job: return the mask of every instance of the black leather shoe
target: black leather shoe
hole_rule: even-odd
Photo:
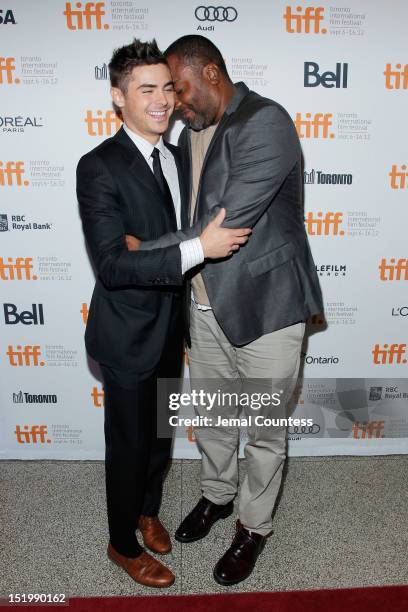
[[[210,531],[214,523],[221,518],[227,518],[233,511],[233,503],[232,501],[225,505],[218,505],[213,503],[203,496],[198,503],[182,522],[175,533],[175,539],[180,542],[185,543],[193,542],[204,538]]]
[[[264,548],[266,537],[259,534],[250,532],[243,527],[241,523],[237,520],[237,532],[230,547],[218,562],[214,569],[213,575],[216,582],[224,586],[228,586],[236,584],[246,579],[252,572],[255,566],[257,558]]]

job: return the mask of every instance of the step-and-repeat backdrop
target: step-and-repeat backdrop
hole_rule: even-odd
[[[285,105],[297,127],[304,154],[305,222],[325,298],[325,315],[311,321],[302,359],[304,381],[297,386],[295,414],[313,418],[314,426],[289,426],[289,455],[407,453],[408,449],[408,348],[408,254],[407,243],[408,211],[407,102],[408,98],[407,1],[349,0],[336,1],[228,0],[223,7],[191,0],[106,0],[102,2],[67,2],[60,0],[9,0],[1,3],[0,10],[0,334],[0,445],[2,458],[103,458],[103,390],[96,366],[86,358],[83,337],[94,279],[83,238],[75,193],[75,167],[80,156],[114,133],[120,125],[111,108],[107,67],[113,49],[139,37],[144,40],[156,37],[162,49],[182,34],[193,33],[207,35],[221,48],[232,78]],[[173,449],[176,457],[198,457],[192,428],[187,426]],[[175,143],[181,127],[177,122],[169,138]]]

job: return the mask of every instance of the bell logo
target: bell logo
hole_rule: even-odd
[[[45,361],[40,361],[41,354],[40,345],[24,345],[26,346],[17,345],[15,350],[12,345],[8,345],[7,356],[8,356],[10,365],[14,367],[31,366],[37,367],[38,366],[42,367],[45,365]]]
[[[405,64],[403,68],[400,63],[395,64],[395,68],[393,70],[391,63],[388,63],[384,72],[385,80],[385,87],[388,89],[408,89],[408,64]]]
[[[15,70],[15,57],[0,57],[0,84],[20,84],[20,78],[13,79],[13,74]]]
[[[332,139],[336,137],[333,132],[329,132],[329,128],[333,125],[332,122],[333,115],[329,113],[324,114],[322,113],[317,113],[312,117],[311,113],[305,113],[305,119],[302,119],[302,114],[297,112],[294,122],[299,138],[304,138],[308,139],[313,138],[321,138],[325,139],[328,138]]]
[[[296,7],[296,12],[292,12],[292,7],[287,5],[286,10],[283,16],[284,18],[286,28],[286,32],[290,33],[319,34],[327,34],[327,28],[319,28],[324,18],[324,7],[315,7],[309,6],[305,7],[299,6]]]
[[[405,358],[407,345],[405,344],[390,344],[392,345],[384,344],[382,349],[379,344],[376,344],[372,352],[373,358],[373,362],[375,365],[402,364],[407,364],[407,359]]]
[[[323,236],[321,235],[330,236],[344,236],[344,230],[340,229],[343,218],[343,213],[339,212],[334,213],[329,211],[325,213],[321,212],[314,213],[308,211],[305,221],[307,233],[312,236]]]
[[[63,13],[66,17],[67,27],[71,30],[103,30],[101,29],[108,30],[110,26],[106,23],[102,25],[102,18],[105,14],[104,10],[105,6],[105,2],[86,2],[84,8],[82,2],[75,2],[75,10],[73,10],[71,2],[66,2],[66,7]]]
[[[336,63],[336,72],[326,71],[319,75],[319,65],[314,62],[304,62],[304,87],[316,87],[321,85],[325,88],[347,88],[348,72],[348,63]]]
[[[116,113],[112,110],[105,111],[99,110],[96,111],[96,118],[93,114],[91,110],[87,110],[85,121],[87,125],[87,131],[90,136],[111,136],[118,131],[122,124],[121,120],[117,117]]]
[[[81,306],[80,312],[82,315],[83,323],[86,324],[88,319],[89,309],[88,311],[88,306],[86,303],[82,303],[82,308]]]
[[[387,264],[387,259],[383,258],[380,263],[379,267],[380,273],[380,281],[393,281],[408,280],[408,260],[400,258],[396,264],[396,258],[391,258]]]
[[[37,275],[31,275],[31,271],[33,270],[32,258],[26,258],[18,257],[14,259],[12,258],[7,258],[7,263],[5,263],[4,258],[0,256],[0,280],[8,281],[9,280],[37,280]]]
[[[21,425],[16,425],[15,433],[18,444],[31,444],[29,443],[37,444],[52,443],[51,439],[46,438],[47,434],[47,425],[31,425],[33,426],[24,425],[21,429]]]
[[[24,162],[20,161],[8,161],[6,162],[0,162],[0,186],[27,186],[29,183],[28,179],[23,181],[22,177],[24,174]]]
[[[105,407],[104,406],[104,391],[98,391],[98,389],[95,385],[92,389],[91,395],[93,402],[94,407],[99,408]]]
[[[380,421],[359,422],[357,421],[353,423],[352,432],[353,430],[353,439],[361,439],[384,438],[384,427],[385,421]]]
[[[32,304],[32,311],[29,310],[18,313],[16,305],[11,303],[3,303],[5,323],[7,325],[15,325],[20,323],[24,325],[44,325],[44,321],[43,304]]]
[[[401,189],[408,188],[408,178],[407,165],[403,164],[398,171],[397,164],[393,164],[390,172],[388,175],[390,178],[390,185],[392,189]]]

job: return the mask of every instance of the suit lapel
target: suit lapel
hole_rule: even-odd
[[[158,198],[162,199],[162,194],[155,178],[149,166],[144,157],[139,150],[126,133],[122,126],[114,137],[114,138],[121,146],[122,153],[136,179],[147,188],[154,192]]]
[[[183,162],[180,149],[166,142],[165,141],[165,146],[172,152],[177,168],[179,188],[180,192],[181,220],[181,227],[183,228],[188,227],[188,207],[189,203],[188,198],[188,194],[185,168],[183,166]]]

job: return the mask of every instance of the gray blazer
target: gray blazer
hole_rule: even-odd
[[[227,210],[224,227],[251,227],[253,232],[247,244],[230,257],[222,260],[208,260],[202,270],[203,279],[215,317],[232,345],[243,345],[265,334],[304,320],[323,311],[322,298],[318,278],[308,242],[303,219],[301,159],[300,143],[293,123],[285,109],[275,102],[249,90],[244,83],[237,83],[236,91],[217,128],[205,157],[200,182],[193,226],[164,236],[154,241],[142,242],[141,249],[165,247],[199,235],[207,223],[223,206]],[[186,175],[191,178],[190,132],[186,127],[180,135],[179,145],[182,150]]]

